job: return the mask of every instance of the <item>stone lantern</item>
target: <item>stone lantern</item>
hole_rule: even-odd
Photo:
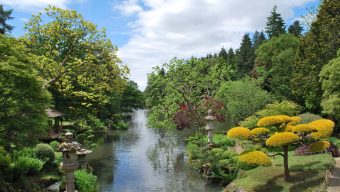
[[[205,131],[206,129],[208,133],[207,137],[208,135],[208,145],[212,145],[212,135],[214,128],[214,123],[213,123],[216,119],[216,117],[212,115],[212,110],[208,110],[208,114],[205,118],[206,122],[207,120],[207,126],[206,124]]]
[[[66,177],[66,192],[75,192],[75,186],[74,171],[78,169],[79,164],[77,160],[77,153],[80,149],[80,145],[76,142],[73,141],[73,134],[69,132],[68,131],[65,135],[65,141],[59,145],[59,151],[61,151],[63,155],[63,161],[61,164],[62,169],[65,171]]]
[[[82,169],[86,169],[87,167],[87,162],[86,158],[87,154],[93,153],[91,152],[93,151],[89,150],[83,148],[81,149],[80,150],[76,152],[78,156],[78,162],[80,166]]]

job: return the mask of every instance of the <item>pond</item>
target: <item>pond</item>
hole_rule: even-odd
[[[189,128],[182,131],[163,129],[155,129],[146,127],[147,111],[143,110],[137,110],[133,112],[131,122],[128,130],[124,131],[117,131],[112,135],[105,138],[104,144],[97,147],[89,157],[89,163],[94,168],[94,172],[98,177],[101,191],[106,192],[128,192],[133,191],[154,192],[167,191],[210,192],[221,191],[222,187],[206,182],[200,175],[189,168],[186,162],[187,158],[185,154],[185,138],[190,135],[195,131]]]

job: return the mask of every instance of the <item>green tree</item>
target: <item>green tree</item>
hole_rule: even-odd
[[[321,72],[320,75],[320,80],[322,83],[322,88],[324,92],[323,92],[321,105],[323,110],[323,113],[327,114],[333,117],[339,122],[340,120],[340,50],[339,48],[337,56],[338,54],[338,56],[323,67]]]
[[[225,113],[229,116],[235,121],[240,120],[252,114],[261,109],[268,103],[272,100],[268,92],[263,90],[258,86],[256,84],[253,80],[249,79],[242,79],[244,80],[232,81],[224,82],[220,87],[216,94],[216,98],[224,103],[225,107]]]
[[[10,25],[6,22],[9,20],[14,18],[12,17],[11,16],[11,15],[13,11],[12,9],[10,10],[4,10],[4,5],[2,4],[0,4],[0,34],[5,34],[7,32],[11,32],[11,31],[13,28],[14,27]]]
[[[254,65],[254,61],[253,56],[254,58],[254,52],[252,42],[250,38],[248,33],[244,35],[238,52],[237,53],[237,69],[240,77],[244,77],[244,76],[249,74],[252,70]]]
[[[254,51],[262,44],[266,41],[266,38],[264,33],[262,32],[255,31],[255,33],[254,33],[252,41],[253,41],[253,47]]]
[[[11,145],[15,145],[19,146],[26,145],[35,141],[38,135],[45,131],[47,127],[47,119],[45,111],[48,107],[49,103],[49,94],[43,87],[43,83],[37,79],[37,73],[33,68],[34,63],[38,62],[38,58],[30,53],[25,47],[25,46],[13,38],[7,37],[0,35],[0,45],[1,49],[0,56],[0,120],[0,145],[6,146],[7,148]]]
[[[54,7],[47,7],[45,11],[33,16],[26,26],[27,31],[25,38],[27,44],[35,54],[41,55],[41,62],[35,67],[39,70],[39,75],[44,79],[46,85],[53,95],[56,108],[68,114],[68,117],[75,119],[89,115],[95,116],[112,101],[111,97],[116,97],[116,95],[122,93],[126,84],[126,75],[128,71],[126,67],[121,65],[121,61],[116,54],[117,50],[106,36],[104,29],[98,31],[93,23],[84,20],[82,16],[75,11],[71,10],[65,10]]]
[[[291,81],[294,95],[298,97],[300,103],[305,105],[308,109],[316,112],[320,112],[320,106],[322,93],[321,84],[319,81],[319,74],[323,66],[328,63],[331,59],[335,58],[337,50],[340,46],[340,28],[339,30],[340,22],[340,1],[334,0],[324,0],[321,5],[320,10],[315,21],[312,25],[309,32],[301,39],[301,42],[299,47],[297,60],[295,63],[293,77]]]
[[[122,97],[121,106],[121,110],[124,112],[131,112],[132,109],[142,109],[144,106],[144,99],[143,94],[138,88],[138,84],[132,81],[129,81],[123,92]]]
[[[267,17],[267,20],[265,30],[269,38],[271,38],[275,36],[278,36],[284,33],[285,33],[285,25],[284,21],[281,16],[281,14],[277,13],[277,6],[274,6],[274,7],[269,17]]]
[[[288,31],[290,33],[298,37],[300,37],[302,33],[303,29],[303,28],[298,20],[294,21],[292,25],[289,26]]]
[[[257,78],[261,79],[263,87],[270,92],[275,96],[281,99],[286,98],[290,99],[294,99],[292,92],[290,80],[292,76],[293,67],[299,44],[299,39],[291,34],[284,34],[280,36],[272,38],[260,46],[256,51],[255,71]]]

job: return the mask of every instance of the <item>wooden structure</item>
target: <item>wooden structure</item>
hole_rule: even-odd
[[[47,114],[49,118],[53,118],[54,120],[54,126],[53,124],[53,120],[49,120],[49,124],[55,128],[55,129],[59,130],[62,126],[63,118],[64,114],[56,110],[52,109],[48,109],[44,111],[47,113]]]

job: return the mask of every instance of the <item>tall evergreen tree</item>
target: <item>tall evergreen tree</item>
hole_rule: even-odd
[[[248,33],[243,36],[243,37],[238,54],[237,59],[237,69],[239,73],[239,76],[242,77],[249,74],[253,68],[254,64],[254,52],[252,42],[250,37]]]
[[[321,84],[319,81],[319,74],[323,66],[327,64],[332,59],[336,57],[336,53],[340,46],[340,6],[340,0],[323,0],[316,21],[312,24],[309,32],[301,39],[301,43],[299,47],[297,60],[294,66],[294,72],[292,82],[293,94],[299,97],[299,101],[304,104],[307,108],[316,112],[320,112],[320,105],[322,93]]]
[[[300,37],[302,33],[303,28],[298,20],[295,20],[293,24],[289,26],[288,31],[290,33],[298,37]]]
[[[265,34],[261,31],[262,32],[255,31],[253,38],[253,47],[255,51],[266,39]]]
[[[278,36],[284,33],[285,33],[285,24],[283,19],[282,18],[280,13],[277,13],[277,6],[274,6],[273,10],[272,11],[270,16],[268,18],[267,16],[266,28],[265,26],[266,32],[269,38],[271,38],[275,36]]]
[[[222,47],[218,55],[218,56],[224,58],[222,59],[227,60],[227,55],[228,57],[226,49],[223,47]]]
[[[5,34],[6,32],[10,32],[13,28],[14,27],[10,25],[6,22],[9,20],[14,18],[12,17],[11,16],[11,15],[13,11],[12,9],[10,10],[4,10],[4,8],[3,4],[0,4],[0,34]]]
[[[233,49],[231,48],[230,48],[227,53],[228,57],[227,58],[227,63],[233,67],[234,68],[235,68],[235,64],[236,66],[235,61],[235,53]]]

